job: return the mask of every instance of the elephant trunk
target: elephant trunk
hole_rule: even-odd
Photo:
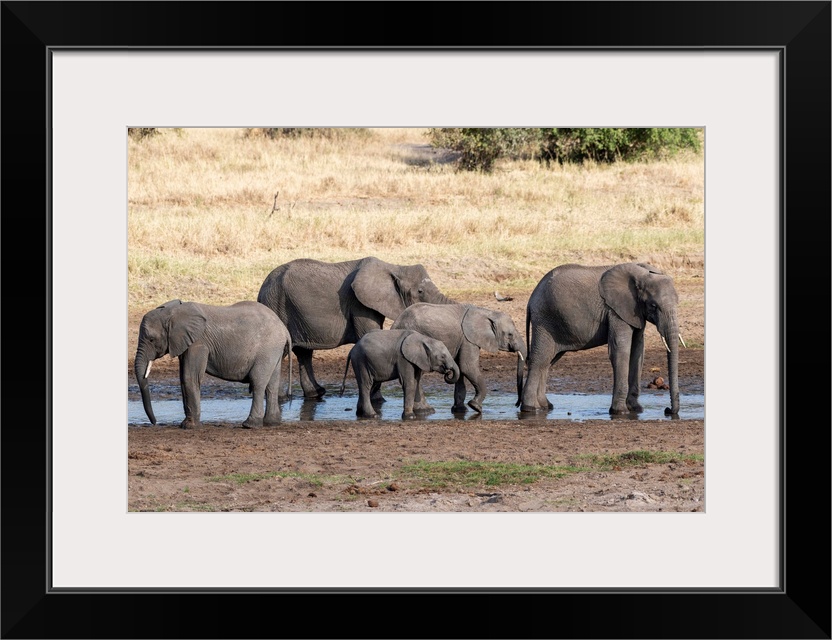
[[[665,409],[665,415],[677,416],[679,412],[679,396],[678,373],[679,347],[677,323],[674,321],[668,324],[668,329],[662,333],[662,338],[666,344],[667,354],[668,373],[671,402],[671,407]]]
[[[459,379],[460,375],[460,371],[458,367],[454,361],[451,366],[447,368],[444,374],[444,381],[449,384],[455,384]]]
[[[517,402],[515,406],[521,406],[522,398],[524,371],[525,361],[527,357],[527,350],[526,346],[523,342],[519,342],[519,348],[515,349],[518,355],[517,360],[517,370],[516,374],[517,392]]]
[[[135,359],[134,370],[140,391],[144,409],[147,416],[153,425],[157,424],[155,416],[152,407],[148,381],[147,378],[152,363],[142,351],[139,351]]]

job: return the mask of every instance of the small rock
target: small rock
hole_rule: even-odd
[[[392,492],[400,490],[399,489],[399,485],[394,482],[389,485],[388,484],[387,490]]]
[[[367,505],[372,508],[375,508],[379,506],[379,504],[377,500],[373,499],[370,499],[367,501]]]
[[[315,492],[310,492],[308,495],[308,497],[314,498],[318,496],[317,495]]]

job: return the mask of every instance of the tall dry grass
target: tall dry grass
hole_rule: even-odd
[[[595,264],[644,259],[681,277],[701,277],[704,252],[704,162],[702,154],[688,154],[669,161],[629,164],[544,167],[533,161],[505,161],[491,174],[459,172],[439,154],[428,148],[424,129],[372,129],[362,134],[284,139],[247,134],[245,129],[173,129],[139,141],[128,139],[128,243],[129,303],[131,311],[145,310],[174,297],[217,304],[256,298],[261,282],[274,267],[300,256],[336,262],[372,255],[393,263],[423,263],[442,290],[452,296],[471,292],[530,291],[546,271],[563,262]]]

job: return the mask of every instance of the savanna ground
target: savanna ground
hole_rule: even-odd
[[[673,276],[680,298],[680,327],[688,347],[680,352],[680,394],[704,394],[704,166],[702,154],[635,164],[542,167],[533,161],[502,162],[491,175],[455,171],[445,155],[427,147],[423,129],[385,129],[328,138],[271,139],[237,130],[185,130],[129,142],[129,236],[128,397],[136,398],[132,366],[141,315],[172,297],[220,305],[255,298],[262,280],[276,266],[299,256],[338,261],[373,255],[392,263],[423,263],[439,288],[454,299],[508,312],[525,332],[525,303],[538,280],[554,266],[567,262],[606,264],[633,260],[649,262]],[[129,511],[464,512],[608,511],[705,511],[704,420],[631,418],[578,421],[512,415],[503,420],[454,419],[448,408],[432,404],[449,419],[285,421],[279,426],[248,430],[231,423],[205,423],[200,429],[180,430],[177,424],[128,425],[128,506]],[[550,371],[548,392],[611,394],[612,374],[605,348],[568,354]],[[490,395],[516,393],[514,355],[481,354]],[[314,353],[315,376],[329,389],[339,387],[349,346]],[[665,351],[654,328],[647,327],[642,394],[669,394],[645,388],[667,369]],[[151,383],[178,398],[178,362],[166,356],[155,363]],[[202,398],[220,396],[227,383],[208,378]],[[426,392],[444,385],[437,373],[425,375]],[[293,402],[301,402],[296,376]],[[494,291],[513,299],[498,303]]]

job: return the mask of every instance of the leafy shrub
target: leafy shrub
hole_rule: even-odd
[[[159,130],[156,128],[128,128],[128,136],[136,140],[141,140],[147,137],[153,136],[158,134]]]
[[[531,156],[543,162],[582,162],[589,159],[598,162],[622,161],[671,155],[685,148],[700,149],[700,130],[693,128],[438,128],[431,128],[427,135],[432,146],[446,148],[459,152],[458,168],[466,170],[492,171],[496,161],[501,158],[517,159]]]
[[[503,157],[514,158],[526,156],[533,153],[539,138],[540,130],[528,128],[433,128],[428,130],[427,134],[432,146],[451,149],[461,153],[458,163],[460,169],[490,172],[496,160]]]
[[[674,154],[685,148],[700,150],[699,130],[692,128],[554,128],[541,130],[541,138],[538,158],[546,162],[582,162],[589,159],[598,162],[609,162],[661,157]]]

